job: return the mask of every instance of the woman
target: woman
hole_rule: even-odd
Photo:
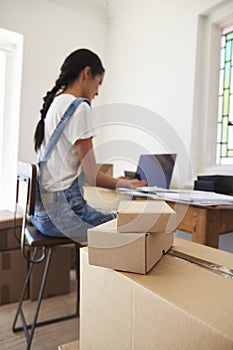
[[[44,99],[44,103],[41,112],[41,118],[36,128],[34,139],[35,143],[35,149],[38,154],[40,173],[39,179],[41,194],[37,190],[35,213],[32,219],[34,225],[43,233],[47,235],[58,236],[68,235],[70,237],[75,238],[80,242],[86,242],[86,233],[88,228],[105,222],[114,218],[114,214],[100,212],[89,206],[83,198],[82,188],[84,181],[84,177],[89,184],[108,188],[125,187],[135,187],[144,186],[145,182],[137,180],[129,180],[122,178],[114,178],[98,170],[93,149],[92,139],[95,135],[91,112],[90,103],[98,94],[99,87],[102,83],[105,71],[99,58],[96,54],[86,49],[79,49],[69,55],[62,64],[60,75],[51,91],[48,92]],[[66,125],[62,127],[61,135],[54,141],[57,135],[57,125],[63,123],[64,114],[72,103],[82,96],[83,100],[78,100],[78,106],[73,108],[73,112]]]

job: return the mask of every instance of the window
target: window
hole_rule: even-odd
[[[19,116],[21,84],[22,64],[22,59],[23,39],[22,35],[17,33],[0,28],[0,209],[14,209],[16,182],[16,172],[18,153]]]
[[[218,122],[217,145],[217,164],[233,164],[233,27],[231,28],[227,28],[223,30],[221,40],[220,66],[219,85]]]
[[[227,0],[212,7],[198,17],[198,25],[197,48],[195,78],[194,94],[193,117],[192,139],[191,144],[191,153],[194,176],[198,174],[233,174],[233,139],[232,110],[233,106],[232,87],[232,70],[230,66],[230,52],[232,60],[232,46],[233,18],[233,4],[232,0]],[[225,39],[221,38],[225,35]]]

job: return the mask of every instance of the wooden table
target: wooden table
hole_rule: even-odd
[[[179,224],[177,228],[178,229],[192,234],[192,241],[213,247],[218,248],[219,244],[219,236],[228,233],[233,232],[233,206],[226,206],[204,207],[167,202],[171,207],[175,207],[178,217],[180,216]],[[93,206],[103,208],[117,210],[120,201],[124,199],[126,200],[131,198],[131,196],[120,195],[114,190],[108,190],[98,187],[85,186],[85,192],[87,201]]]
[[[190,205],[187,208],[187,204],[186,207],[187,211],[178,226],[178,229],[192,234],[192,241],[213,247],[218,248],[219,244],[219,236],[228,233],[233,232],[233,210],[232,206],[201,207]],[[183,210],[184,204],[176,204],[176,211]],[[169,202],[168,204],[172,207],[174,207],[175,203]]]

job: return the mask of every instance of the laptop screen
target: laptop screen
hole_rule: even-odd
[[[177,154],[156,154],[152,155],[148,154],[146,155],[140,155],[139,161],[136,173],[136,177],[146,181],[149,186],[156,186],[168,189],[169,188],[175,163],[176,158]]]

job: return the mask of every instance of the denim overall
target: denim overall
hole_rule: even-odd
[[[79,104],[86,100],[82,98],[78,98],[73,101],[64,114],[50,138],[42,160],[39,159],[37,163],[38,167],[38,176],[36,196],[35,209],[34,215],[32,217],[32,222],[36,228],[44,234],[55,237],[61,237],[66,236],[82,244],[86,244],[87,240],[87,229],[98,225],[113,219],[116,215],[112,213],[104,213],[95,209],[87,204],[83,197],[83,186],[85,179],[83,172],[76,178],[68,189],[53,192],[49,192],[44,189],[41,183],[41,179],[43,175],[43,165],[49,158],[51,153],[59,139],[69,119],[72,115]]]

